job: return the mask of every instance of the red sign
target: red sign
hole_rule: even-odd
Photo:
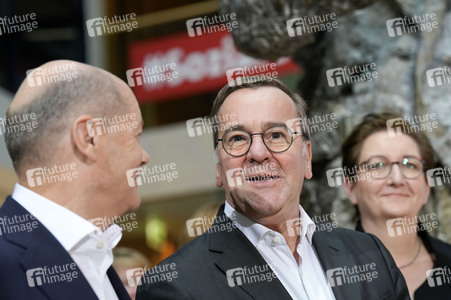
[[[186,33],[177,34],[158,39],[133,43],[129,48],[129,69],[127,73],[127,80],[140,103],[156,102],[208,92],[217,91],[225,85],[231,78],[236,79],[238,75],[249,75],[268,74],[268,76],[281,75],[299,72],[298,66],[289,58],[281,58],[274,62],[255,59],[238,52],[233,43],[231,35],[226,30],[211,34],[207,34],[191,37]]]

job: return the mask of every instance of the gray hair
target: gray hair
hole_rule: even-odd
[[[39,92],[23,106],[12,111],[9,107],[6,113],[6,120],[11,119],[16,115],[20,116],[34,114],[38,123],[37,127],[28,132],[24,132],[13,130],[8,130],[8,121],[5,127],[5,142],[17,174],[20,174],[24,167],[36,164],[45,164],[50,163],[60,141],[62,136],[67,134],[72,122],[79,116],[85,114],[90,114],[94,116],[102,116],[109,115],[118,110],[122,103],[120,91],[112,75],[100,70],[91,67],[82,69],[78,73],[78,77],[69,82],[63,81],[49,83],[44,86],[39,87]]]
[[[308,122],[305,122],[307,115],[307,104],[301,96],[293,92],[280,80],[273,78],[265,78],[267,79],[254,81],[252,80],[245,80],[244,83],[240,84],[236,81],[231,84],[225,85],[218,93],[214,101],[210,117],[210,122],[213,128],[214,158],[216,163],[220,162],[217,149],[218,130],[214,130],[218,127],[217,120],[217,116],[222,105],[228,96],[235,91],[247,88],[256,89],[262,87],[274,87],[279,89],[289,96],[294,103],[299,117],[302,122],[303,150],[303,156],[305,156],[307,152],[306,145],[306,141],[310,140],[308,125]]]
[[[232,85],[227,84],[219,91],[213,103],[212,111],[210,115],[212,126],[212,128],[218,128],[216,120],[220,109],[222,105],[228,96],[235,91],[242,89],[248,88],[255,89],[262,87],[274,87],[279,89],[289,96],[294,103],[297,109],[298,115],[301,120],[305,120],[307,113],[307,105],[301,96],[291,91],[284,83],[277,79],[273,78],[268,78],[264,80],[252,81],[251,80],[243,83],[244,84],[239,84],[236,82]],[[304,129],[302,133],[305,140],[309,140],[308,122],[302,125]],[[214,147],[217,147],[218,132],[217,130],[213,130]]]

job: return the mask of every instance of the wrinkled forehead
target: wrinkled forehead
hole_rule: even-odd
[[[255,126],[270,123],[283,123],[290,119],[297,117],[298,113],[295,105],[292,99],[285,93],[279,89],[274,87],[262,87],[258,88],[246,88],[235,91],[226,98],[218,112],[218,123],[225,123],[233,122],[237,125],[244,126],[252,124]]]

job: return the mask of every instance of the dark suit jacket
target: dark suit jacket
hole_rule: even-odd
[[[0,223],[0,300],[31,300],[50,299],[59,300],[73,299],[82,300],[98,299],[95,293],[69,254],[48,230],[36,219],[29,219],[24,222],[26,216],[31,214],[10,197],[8,197],[0,210],[0,218],[4,221]],[[130,299],[127,293],[114,269],[110,267],[107,273],[119,299]],[[42,269],[32,270],[46,267],[46,276],[42,275]]]
[[[427,230],[419,230],[418,235],[432,257],[434,262],[433,269],[439,268],[444,269],[446,268],[451,269],[451,245],[429,235]],[[451,298],[451,284],[444,279],[443,284],[431,286],[429,285],[428,280],[425,280],[422,285],[415,290],[414,295],[415,300],[438,300]],[[356,231],[365,232],[360,220],[356,224]]]
[[[150,270],[141,279],[141,283],[138,287],[137,300],[158,299],[292,299],[278,279],[264,280],[263,276],[250,283],[231,275],[230,270],[245,267],[249,270],[254,266],[266,265],[265,261],[256,249],[239,229],[235,228],[231,231],[224,230],[213,233],[205,233],[189,243],[158,265],[154,271]],[[376,277],[371,282],[365,281],[359,281],[352,283],[342,283],[347,279],[341,278],[341,282],[335,281],[335,285],[332,289],[336,299],[343,300],[362,299],[366,300],[401,299],[410,299],[404,278],[396,266],[390,254],[382,244],[375,236],[345,229],[338,228],[329,232],[323,231],[316,232],[313,236],[313,244],[324,271],[340,268],[348,270],[355,266],[368,266],[371,262],[375,264]],[[231,221],[224,217],[224,206],[222,206],[212,227],[219,225],[218,219],[224,220],[231,225]],[[175,269],[176,273],[172,280],[163,275],[165,271]],[[339,280],[339,271],[333,280]],[[227,224],[223,224],[221,228],[225,229]]]

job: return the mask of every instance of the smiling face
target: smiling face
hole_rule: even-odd
[[[298,206],[304,178],[311,179],[311,146],[308,140],[305,144],[305,155],[303,155],[303,140],[301,135],[295,134],[290,148],[284,152],[276,153],[269,151],[263,142],[262,135],[252,135],[252,144],[247,154],[235,158],[225,152],[221,143],[217,145],[219,161],[216,172],[216,182],[218,187],[224,186],[227,202],[238,211],[261,224],[274,224],[278,222],[284,222],[288,219],[300,216]],[[219,120],[228,120],[227,116],[234,114],[235,127],[251,134],[262,133],[267,129],[276,125],[285,126],[285,122],[291,119],[299,117],[294,103],[286,93],[274,87],[261,87],[256,89],[246,88],[238,90],[230,94],[221,106],[218,114]],[[243,181],[240,175],[234,169],[240,168],[244,174],[245,180]],[[219,138],[223,137],[225,131],[219,131]],[[220,124],[219,128],[227,128],[226,124]]]
[[[345,186],[350,200],[354,205],[358,205],[362,220],[368,218],[368,219],[384,221],[393,218],[406,216],[411,217],[418,214],[422,206],[426,204],[430,193],[430,188],[426,181],[424,173],[414,179],[406,179],[402,174],[398,165],[393,165],[390,175],[384,179],[374,179],[370,181],[362,181],[352,184],[346,182]],[[358,164],[374,156],[384,156],[391,162],[399,161],[407,156],[411,156],[421,159],[419,148],[415,141],[406,134],[395,137],[390,137],[386,131],[380,131],[369,136],[363,143],[358,160]]]

